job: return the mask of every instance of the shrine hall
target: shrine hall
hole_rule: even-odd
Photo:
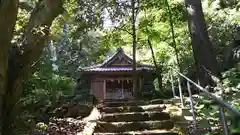
[[[81,68],[77,71],[85,75],[89,76],[90,80],[90,90],[89,92],[93,95],[99,100],[114,99],[132,99],[136,98],[135,95],[143,95],[144,93],[148,93],[150,92],[149,85],[153,86],[153,82],[156,77],[154,66],[145,64],[137,63],[136,69],[137,79],[137,91],[133,91],[133,69],[132,64],[133,66],[133,61],[130,57],[125,54],[122,48],[118,48],[115,54],[114,54],[102,62],[102,63],[94,65],[89,67]]]

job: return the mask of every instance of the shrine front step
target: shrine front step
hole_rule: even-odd
[[[95,130],[95,134],[97,132],[103,133],[104,132],[121,132],[132,131],[147,130],[162,129],[169,130],[173,128],[174,126],[174,125],[173,121],[169,120],[163,120],[161,121],[147,121],[129,122],[99,122]]]
[[[132,131],[128,132],[114,133],[94,133],[94,135],[178,135],[178,134],[177,132],[162,130],[146,130],[142,131]]]
[[[151,111],[155,111],[162,112],[166,107],[165,105],[161,104],[156,104],[154,105],[145,105],[139,106],[141,105],[137,106],[128,106],[112,107],[103,107],[101,111],[107,113],[115,113],[120,112],[118,113],[123,112],[121,113],[128,112],[140,112]]]
[[[164,120],[168,120],[170,119],[170,115],[168,113],[162,112],[130,112],[126,113],[118,113],[106,114],[102,116],[101,121],[108,122],[116,122],[114,121],[121,122],[128,122],[145,121],[149,121],[154,120],[154,121],[158,120],[159,121]]]
[[[147,101],[142,100],[138,100],[124,101],[113,101],[115,100],[111,101],[104,101],[104,107],[114,107],[129,106],[136,106],[147,105],[152,104],[150,105],[158,104],[162,104],[165,102],[161,99],[157,99],[153,100]]]

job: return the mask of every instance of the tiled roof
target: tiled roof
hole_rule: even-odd
[[[131,58],[125,54],[121,48],[119,48],[115,54],[110,57],[109,57],[102,62],[103,63],[98,64],[88,67],[83,68],[79,68],[78,71],[83,72],[116,72],[118,71],[123,72],[127,72],[132,71],[132,66],[122,67],[124,66],[118,66],[112,67],[112,66],[110,67],[108,66],[110,62],[117,58],[120,55],[124,57],[125,59],[131,63],[134,61]],[[137,64],[136,70],[139,71],[144,70],[148,70],[152,71],[154,70],[154,66],[145,64]]]
[[[114,72],[121,71],[125,72],[132,71],[132,67],[99,67],[95,68],[92,68],[83,70],[86,72]],[[137,71],[146,70],[154,70],[153,68],[147,67],[137,67],[136,69]]]

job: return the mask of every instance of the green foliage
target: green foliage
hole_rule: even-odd
[[[48,126],[45,124],[41,122],[40,121],[37,125],[37,128],[40,130],[46,131]]]
[[[208,23],[208,29],[209,35],[213,45],[214,52],[216,53],[218,62],[220,63],[221,68],[232,68],[232,64],[231,62],[232,58],[229,59],[229,54],[230,56],[233,49],[236,45],[235,45],[234,41],[237,37],[239,34],[240,23],[237,21],[239,17],[239,8],[237,8],[237,6],[240,2],[237,0],[233,3],[229,1],[224,2],[220,0],[216,0],[212,1],[208,0],[204,0],[203,2],[203,6],[205,13],[205,17]],[[223,7],[223,3],[225,3],[224,5]]]
[[[240,89],[239,83],[240,81],[240,72],[237,70],[239,69],[233,68],[227,71],[222,74],[223,80],[223,84],[224,86],[235,87],[239,89]]]
[[[162,76],[163,74],[163,82],[165,86],[170,79],[170,75],[172,73],[169,67],[177,69],[176,60],[176,56],[173,47],[173,42],[171,37],[169,21],[169,14],[165,1],[141,1],[142,8],[139,9],[138,17],[137,30],[137,36],[138,42],[137,46],[138,50],[137,55],[137,60],[153,64],[151,53],[148,46],[147,41],[148,37],[151,40],[156,58],[159,65],[162,65],[163,69]],[[216,0],[212,1],[206,0],[202,2],[203,4],[203,9],[208,29],[209,35],[212,41],[214,51],[217,55],[217,59],[221,67],[221,70],[230,68],[234,67],[228,63],[233,59],[228,57],[231,55],[234,44],[234,40],[239,30],[239,24],[236,20],[239,15],[239,8],[235,7],[240,4],[237,0],[235,3],[228,2],[224,4],[227,6],[222,7],[220,1]],[[192,54],[191,42],[189,36],[187,20],[185,14],[184,4],[183,1],[174,0],[170,0],[169,3],[172,14],[175,35],[176,45],[179,54],[180,64],[183,70],[183,73],[187,75],[194,80],[196,79],[195,75],[194,75],[196,71]],[[115,47],[121,45],[126,50],[131,50],[131,35],[127,32],[131,32],[130,21],[127,21],[120,24],[117,29],[106,29],[105,34],[102,39],[102,44]],[[132,51],[126,51],[131,55]]]
[[[43,114],[47,107],[52,105],[59,97],[72,94],[73,86],[73,77],[79,77],[75,71],[80,67],[88,66],[100,62],[110,54],[114,52],[117,47],[121,46],[130,56],[132,53],[132,41],[130,17],[130,8],[129,1],[111,1],[107,0],[103,1],[81,0],[69,0],[64,3],[65,12],[55,20],[51,28],[51,35],[49,39],[53,41],[53,45],[56,49],[56,54],[57,58],[55,61],[51,60],[51,54],[49,50],[45,52],[38,69],[26,82],[24,92],[19,104],[22,111],[18,118],[18,125],[22,126],[25,125],[23,130],[29,129],[35,126],[36,122],[45,118],[47,114]],[[142,0],[139,5],[137,21],[137,61],[153,64],[151,52],[147,42],[148,38],[151,41],[158,65],[162,67],[163,84],[165,89],[170,90],[170,75],[177,76],[173,74],[170,68],[178,69],[176,62],[176,57],[171,36],[169,20],[169,12],[166,5],[166,1],[160,0]],[[239,32],[239,10],[240,4],[239,0],[232,1],[228,0],[203,0],[203,8],[210,38],[212,42],[214,51],[216,53],[222,69],[224,69],[228,57],[234,47],[234,40]],[[170,9],[172,14],[176,44],[176,48],[179,54],[180,64],[183,70],[183,73],[194,78],[195,68],[191,45],[183,1],[175,0],[169,0]],[[216,94],[221,95],[223,99],[238,107],[240,102],[238,98],[240,95],[240,75],[238,69],[231,69],[223,73],[223,77],[222,84],[218,86],[222,89],[216,91]],[[218,118],[218,107],[206,96],[200,94],[197,101],[198,115],[204,118],[210,118],[210,124],[216,125]],[[17,22],[13,42],[17,42],[23,33],[22,30],[26,24],[29,17],[29,11],[20,8],[18,14]],[[84,97],[83,91],[85,92],[90,89],[82,85],[73,92],[79,93],[81,98]],[[104,19],[113,22],[113,26],[106,26]],[[34,6],[37,0],[28,0],[28,4]],[[53,72],[52,65],[53,63],[58,66],[58,70]],[[152,83],[148,89],[154,89]],[[64,25],[68,25],[68,29],[64,29]],[[233,68],[229,64],[227,68]]]
[[[37,93],[41,95],[43,94],[51,96],[54,91],[58,91],[60,95],[68,94],[71,89],[72,89],[72,85],[73,81],[72,78],[65,76],[53,71],[52,69],[52,65],[51,61],[46,58],[41,64],[38,71],[34,73],[25,86],[26,87],[24,95],[25,94],[30,94],[27,92]],[[46,92],[43,92],[44,91]]]
[[[39,121],[46,121],[50,115],[47,110],[50,106],[54,106],[54,105],[59,98],[63,96],[70,95],[72,91],[73,87],[73,79],[57,72],[52,71],[52,63],[49,58],[47,52],[45,52],[46,55],[41,59],[41,63],[39,66],[38,70],[32,75],[31,75],[29,79],[25,84],[23,95],[18,104],[20,108],[19,113],[15,113],[18,115],[15,125],[17,127],[15,132],[18,134],[26,134],[26,132],[31,132],[31,131]]]
[[[222,82],[218,84],[218,85],[215,89],[215,94],[219,96],[225,101],[232,105],[237,109],[240,110],[240,102],[239,98],[240,94],[239,79],[240,72],[237,69],[233,68],[223,73],[223,78]],[[196,106],[197,114],[200,118],[207,120],[208,120],[208,122],[202,123],[200,123],[200,127],[205,127],[203,126],[212,127],[217,127],[220,129],[217,131],[221,131],[221,126],[219,120],[219,107],[217,103],[212,100],[209,96],[203,93],[201,93],[197,96],[196,101],[197,101],[195,105]],[[232,112],[228,110],[224,109],[227,120],[231,122],[230,132],[235,132],[239,131],[240,117],[236,115]]]

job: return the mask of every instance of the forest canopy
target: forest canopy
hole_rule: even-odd
[[[158,77],[154,82],[156,91],[171,93],[169,82],[172,76],[176,78],[178,74],[173,74],[173,70],[177,70],[196,82],[199,81],[202,86],[216,86],[219,84],[213,84],[211,76],[219,78],[225,84],[233,89],[235,88],[239,90],[240,50],[240,0],[234,0],[122,0],[118,1],[110,0],[0,0],[0,7],[0,111],[0,135],[8,135],[12,131],[16,134],[26,134],[28,128],[34,128],[37,122],[43,120],[45,116],[39,116],[45,108],[45,105],[54,105],[61,97],[65,96],[74,95],[75,91],[78,86],[78,80],[81,75],[75,71],[80,68],[90,66],[101,62],[116,52],[117,48],[122,47],[127,54],[133,58],[133,78],[136,78],[136,63],[141,62],[151,64],[155,66],[156,72]],[[81,85],[81,89],[86,92],[87,87]],[[133,89],[137,89],[134,84],[137,82],[133,82]],[[173,85],[177,85],[176,81]]]

